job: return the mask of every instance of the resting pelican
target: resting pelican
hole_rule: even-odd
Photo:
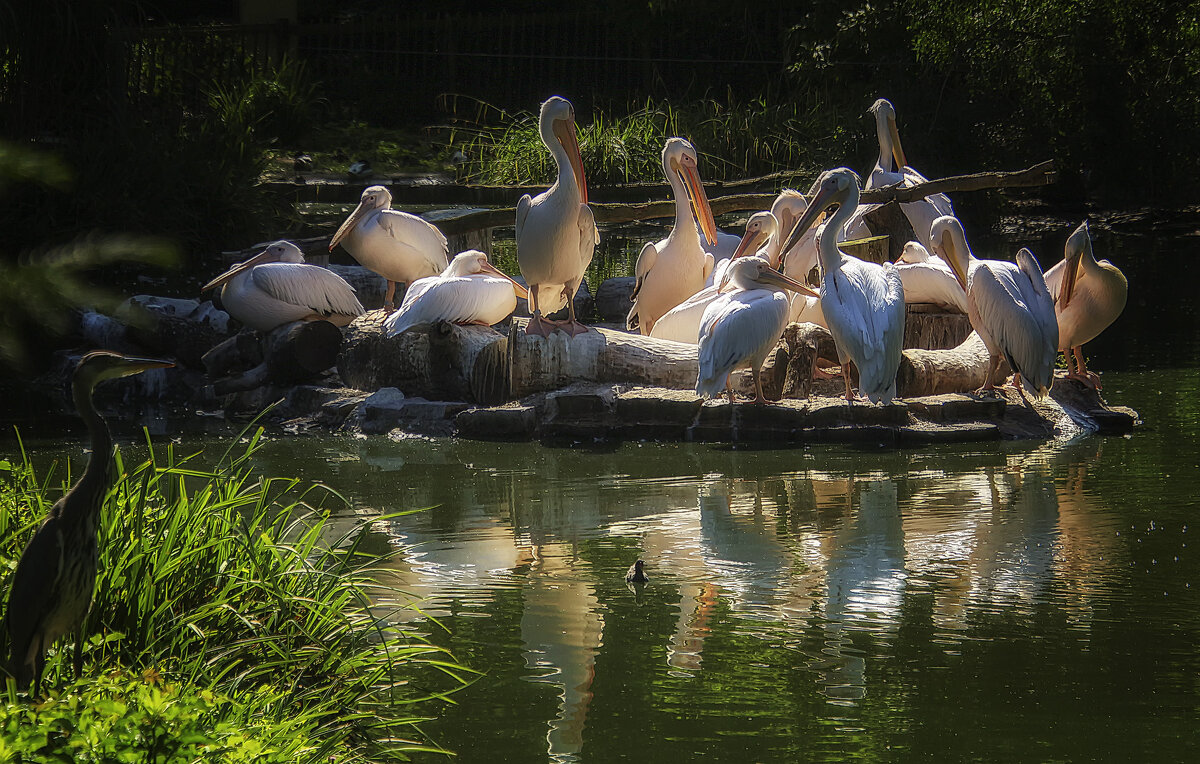
[[[1069,378],[1076,379],[1097,390],[1101,389],[1099,376],[1087,370],[1081,348],[1083,344],[1095,338],[1120,315],[1127,301],[1128,283],[1123,273],[1107,260],[1097,261],[1093,253],[1087,222],[1085,221],[1068,237],[1064,250],[1064,259],[1045,273],[1046,284],[1055,303],[1059,335],[1058,349],[1064,353]]]
[[[666,339],[689,344],[699,343],[701,319],[709,305],[718,298],[720,284],[728,267],[740,257],[746,254],[755,252],[773,237],[777,239],[777,223],[772,213],[764,211],[753,214],[748,220],[744,234],[730,257],[717,263],[713,271],[713,284],[705,287],[662,315],[655,323],[648,336],[660,339]]]
[[[355,289],[339,276],[326,268],[305,263],[301,250],[289,241],[277,241],[249,260],[234,266],[202,287],[203,291],[221,286],[221,302],[226,312],[243,324],[264,333],[292,321],[324,319],[343,327],[365,311],[355,295]]]
[[[548,190],[532,198],[527,193],[519,201],[516,213],[517,260],[531,295],[532,317],[526,327],[526,333],[547,336],[556,328],[561,328],[572,337],[588,330],[575,319],[573,298],[592,259],[599,237],[592,212],[587,204],[587,187],[578,144],[573,106],[565,99],[555,96],[542,103],[539,122],[540,138],[553,155],[558,172],[555,182]],[[569,319],[561,324],[550,322],[542,316],[560,310],[565,304],[569,310]]]
[[[1022,376],[1032,385],[1039,398],[1044,397],[1053,381],[1053,367],[1058,345],[1058,328],[1053,303],[1038,262],[1028,249],[1021,249],[1016,255],[1016,262],[976,259],[967,244],[961,223],[954,216],[943,216],[934,221],[931,231],[934,252],[949,264],[967,296],[967,312],[973,327],[991,354],[987,378],[982,390],[993,390],[992,379],[1002,354],[1013,369],[1018,392]]]
[[[477,250],[469,250],[457,255],[439,276],[421,278],[412,283],[406,292],[400,308],[385,320],[384,325],[389,337],[398,334],[414,326],[442,321],[489,326],[498,323],[511,315],[516,306],[517,297],[528,297],[528,291],[487,261],[487,255]]]
[[[705,398],[716,397],[724,386],[731,404],[734,397],[727,378],[734,369],[748,365],[752,371],[756,394],[754,404],[766,403],[761,386],[760,369],[770,351],[774,348],[786,324],[789,311],[789,301],[783,289],[812,294],[811,289],[775,271],[764,258],[752,256],[732,260],[718,285],[719,295],[704,312],[699,343],[699,369],[696,392]],[[726,291],[730,285],[737,288],[731,292]]]
[[[436,275],[447,267],[448,247],[446,238],[434,225],[415,215],[390,209],[392,197],[387,187],[376,185],[364,189],[357,207],[346,219],[332,237],[329,247],[330,252],[340,243],[362,265],[380,275],[388,281],[384,307],[392,310],[397,282],[407,284],[419,278]]]
[[[966,295],[951,268],[941,259],[931,255],[923,245],[914,240],[906,243],[900,256],[895,264],[903,282],[906,303],[930,303],[967,314]]]
[[[926,178],[916,170],[908,166],[897,129],[895,109],[888,100],[880,98],[868,110],[875,117],[879,150],[879,157],[866,182],[865,188],[872,189],[898,184],[908,187],[927,182]],[[901,203],[901,208],[923,246],[930,248],[930,232],[933,221],[942,215],[954,215],[953,207],[949,198],[943,193],[931,195],[917,201]]]
[[[636,284],[631,296],[633,304],[627,318],[627,329],[649,335],[657,320],[668,311],[702,289],[714,266],[713,256],[703,251],[693,214],[709,243],[714,245],[717,239],[715,225],[710,207],[698,174],[696,151],[689,142],[681,138],[671,138],[666,142],[662,154],[664,170],[673,192],[676,209],[674,227],[665,240],[645,244],[635,266]]]
[[[858,175],[847,168],[839,168],[822,173],[816,184],[816,195],[784,245],[785,251],[795,244],[824,210],[836,204],[838,208],[828,223],[819,243],[819,262],[823,276],[820,291],[820,308],[837,347],[846,387],[846,400],[853,401],[856,397],[851,389],[848,362],[852,361],[859,367],[859,390],[872,402],[889,402],[896,396],[896,375],[901,357],[905,313],[902,281],[894,265],[887,263],[881,266],[844,255],[837,247],[837,236],[857,206],[860,192]]]

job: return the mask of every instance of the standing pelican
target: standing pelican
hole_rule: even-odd
[[[554,95],[542,104],[539,121],[540,138],[553,155],[557,168],[557,179],[548,190],[532,198],[527,193],[519,201],[516,213],[516,235],[518,264],[528,286],[533,316],[526,327],[526,333],[547,336],[556,328],[561,328],[573,337],[588,330],[576,320],[573,298],[592,259],[599,237],[592,212],[587,203],[587,186],[578,144],[573,106],[565,99]],[[545,319],[543,315],[560,310],[565,304],[569,310],[569,320],[557,325]]]
[[[852,361],[859,367],[859,389],[871,402],[889,402],[896,396],[896,375],[901,357],[905,315],[903,285],[894,265],[887,263],[881,266],[844,255],[837,246],[838,234],[857,207],[860,193],[858,176],[846,167],[822,173],[816,184],[816,195],[784,245],[785,251],[797,242],[825,209],[837,205],[838,209],[829,221],[819,243],[819,262],[821,269],[820,308],[837,347],[846,387],[846,400],[853,401],[856,397],[851,389],[848,362]]]
[[[631,297],[633,304],[627,318],[627,329],[648,335],[652,332],[655,322],[668,311],[702,289],[714,266],[713,256],[705,252],[701,245],[697,224],[710,244],[716,244],[715,222],[697,170],[697,155],[693,145],[681,138],[671,138],[666,142],[662,154],[664,171],[673,193],[676,210],[674,224],[670,234],[663,240],[646,244],[639,255],[635,268],[636,282]]]
[[[1016,262],[976,259],[968,246],[961,223],[954,216],[942,216],[933,223],[931,231],[934,252],[949,264],[967,296],[967,312],[973,327],[991,354],[987,378],[982,390],[993,390],[992,379],[1002,354],[1013,370],[1018,391],[1022,376],[1031,384],[1039,398],[1044,397],[1053,381],[1053,368],[1058,345],[1058,326],[1051,297],[1039,264],[1031,252],[1023,248],[1016,254]]]
[[[689,344],[699,343],[701,320],[709,305],[718,298],[720,284],[728,268],[741,256],[756,252],[773,238],[778,240],[777,223],[771,212],[763,211],[750,216],[745,231],[731,257],[716,264],[713,273],[713,284],[705,287],[662,315],[655,323],[648,336],[660,339],[666,339]]]
[[[868,111],[875,117],[879,150],[878,159],[867,180],[864,188],[873,189],[898,184],[904,187],[911,187],[928,181],[921,173],[908,166],[898,132],[895,109],[889,101],[879,98]],[[901,208],[923,246],[930,248],[930,232],[933,221],[942,215],[954,215],[953,207],[948,197],[943,193],[930,195],[918,201],[900,203]]]
[[[385,320],[384,325],[389,337],[398,334],[414,326],[438,321],[489,326],[498,323],[511,315],[516,306],[517,297],[528,297],[528,291],[488,262],[486,254],[477,250],[470,250],[457,255],[443,273],[438,276],[419,279],[411,284],[399,309]]]
[[[392,198],[390,191],[381,184],[364,189],[357,207],[346,219],[332,237],[329,247],[330,252],[340,243],[362,265],[386,279],[388,283],[385,298],[385,309],[393,308],[397,282],[407,284],[419,278],[436,275],[447,267],[448,247],[446,238],[434,225],[415,215],[390,209]]]
[[[895,263],[903,283],[906,303],[931,303],[963,313],[967,312],[966,294],[960,285],[952,269],[941,259],[931,255],[923,245],[914,240],[906,243],[900,256]]]
[[[1123,273],[1107,260],[1096,261],[1086,220],[1068,237],[1064,250],[1064,259],[1045,274],[1046,283],[1055,304],[1059,335],[1058,349],[1064,353],[1069,378],[1076,379],[1097,390],[1102,389],[1098,375],[1088,371],[1081,349],[1082,345],[1096,337],[1120,315],[1127,301],[1128,283]]]
[[[226,312],[243,324],[264,333],[283,324],[301,320],[326,320],[343,327],[365,311],[355,295],[355,289],[338,275],[326,268],[305,263],[301,250],[293,243],[281,240],[270,245],[258,255],[233,267],[204,285],[203,291],[221,286],[221,302]]]
[[[765,259],[754,256],[732,260],[718,285],[719,295],[704,312],[699,343],[699,369],[696,392],[703,397],[716,397],[724,386],[732,404],[733,394],[729,384],[729,374],[736,368],[749,365],[753,375],[756,394],[754,404],[766,403],[761,387],[760,370],[767,356],[775,346],[786,324],[790,308],[788,299],[783,289],[813,294],[811,289],[775,271]],[[731,285],[737,288],[731,292],[724,291]]]

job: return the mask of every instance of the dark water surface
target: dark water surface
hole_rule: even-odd
[[[377,541],[398,551],[387,581],[420,598],[422,629],[483,675],[424,729],[463,761],[1200,761],[1200,521],[1195,517],[1200,476],[1200,393],[1194,267],[1175,268],[1176,257],[1198,254],[1194,236],[1173,248],[1151,241],[1099,239],[1097,249],[1125,267],[1133,293],[1124,317],[1087,352],[1103,375],[1108,400],[1138,409],[1146,423],[1127,438],[1082,437],[1069,442],[985,444],[889,452],[829,446],[780,450],[739,450],[707,445],[626,444],[610,450],[555,449],[536,445],[331,436],[274,439],[258,455],[263,472],[326,482],[346,495],[359,518],[426,506],[428,510],[376,525]],[[640,589],[625,585],[624,571],[642,557],[652,581]],[[25,431],[42,460],[63,447]],[[196,450],[221,439],[183,435],[182,451]],[[82,460],[82,449],[71,439],[70,458]]]

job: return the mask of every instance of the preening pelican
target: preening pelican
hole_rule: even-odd
[[[895,109],[888,100],[880,98],[868,110],[875,117],[879,150],[879,157],[864,187],[870,190],[900,183],[904,188],[927,182],[925,177],[907,164],[897,128]],[[942,215],[954,215],[953,207],[948,197],[942,192],[917,201],[901,203],[901,208],[923,246],[930,249],[930,232],[933,221]]]
[[[305,263],[301,250],[289,241],[277,241],[253,258],[237,265],[204,285],[203,291],[221,286],[220,299],[226,312],[243,324],[262,332],[293,321],[325,319],[339,326],[347,325],[365,310],[356,297],[354,288],[339,276],[326,268]]]
[[[736,368],[749,365],[752,371],[756,394],[754,404],[766,403],[761,387],[760,369],[770,351],[774,348],[787,322],[790,303],[783,289],[812,294],[811,289],[775,271],[765,259],[754,256],[733,259],[717,286],[720,293],[704,312],[699,343],[699,369],[696,392],[706,398],[716,397],[724,386],[732,404],[733,394],[728,381],[729,374]],[[731,285],[735,291],[727,291]]]
[[[539,121],[540,137],[553,156],[557,166],[557,179],[548,190],[532,198],[527,193],[519,201],[516,213],[517,260],[531,295],[532,318],[526,327],[526,333],[547,336],[556,328],[561,328],[572,337],[588,330],[575,319],[573,298],[592,259],[599,237],[592,212],[587,204],[587,186],[578,144],[573,106],[565,99],[555,95],[542,104]],[[569,319],[561,324],[548,321],[544,316],[560,310],[565,304],[569,309]]]
[[[1127,301],[1128,283],[1123,273],[1108,260],[1096,261],[1086,220],[1067,239],[1064,250],[1064,259],[1045,273],[1046,284],[1055,303],[1059,335],[1058,349],[1064,353],[1069,378],[1076,379],[1096,389],[1101,389],[1099,376],[1087,370],[1081,348],[1083,344],[1095,338],[1120,315]]]
[[[859,369],[859,389],[871,402],[890,402],[896,395],[896,375],[901,357],[905,313],[902,281],[894,265],[887,263],[881,266],[844,255],[837,246],[838,234],[857,207],[860,193],[858,176],[846,167],[822,173],[816,184],[816,195],[784,245],[785,251],[795,244],[825,209],[837,205],[838,209],[829,221],[819,243],[819,261],[822,273],[820,305],[827,327],[835,340],[846,386],[846,399],[852,401],[856,398],[851,389],[848,362],[853,361]]]
[[[667,141],[662,153],[664,171],[673,192],[676,210],[674,226],[665,240],[645,244],[635,266],[636,284],[631,296],[633,304],[627,318],[627,329],[649,335],[658,319],[668,311],[702,289],[714,266],[713,256],[702,249],[696,221],[710,244],[715,244],[717,239],[713,216],[697,170],[697,153],[689,142],[681,138],[672,138]]]
[[[388,280],[384,308],[394,308],[394,297],[397,283],[409,284],[416,279],[439,274],[448,266],[448,247],[446,238],[436,226],[415,215],[390,209],[392,198],[389,190],[380,184],[364,189],[357,207],[346,219],[332,237],[329,247],[330,252],[340,243],[362,265]]]
[[[1022,376],[1031,384],[1039,398],[1044,397],[1053,381],[1053,367],[1058,345],[1058,326],[1051,297],[1038,262],[1028,248],[1018,251],[1015,262],[976,259],[968,246],[961,223],[953,216],[942,216],[931,227],[932,250],[949,264],[967,295],[967,312],[973,327],[985,344],[991,357],[984,391],[993,389],[992,379],[1002,354],[1014,371],[1018,392]]]
[[[438,276],[419,279],[410,285],[399,309],[385,320],[384,325],[389,337],[398,334],[416,325],[445,321],[461,324],[476,324],[488,326],[498,323],[511,315],[516,306],[517,298],[529,296],[527,290],[488,262],[486,254],[477,250],[469,250],[457,255],[443,273]]]
[[[753,214],[747,222],[744,235],[730,257],[717,263],[714,267],[712,277],[714,283],[705,287],[662,315],[655,323],[649,335],[654,338],[665,339],[691,344],[699,343],[701,319],[709,305],[718,297],[720,283],[728,267],[743,255],[756,253],[773,237],[778,238],[776,221],[772,213],[764,211]]]
[[[906,303],[930,303],[967,314],[966,295],[951,268],[941,259],[930,254],[927,248],[914,240],[906,243],[900,256],[895,264],[903,282]]]

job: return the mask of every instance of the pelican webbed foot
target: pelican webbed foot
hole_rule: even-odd
[[[568,320],[557,323],[557,328],[572,337],[589,332],[589,328],[573,319]]]
[[[524,330],[527,335],[533,335],[547,337],[557,328],[556,324],[544,318],[539,314],[535,313],[534,317],[531,317]]]

